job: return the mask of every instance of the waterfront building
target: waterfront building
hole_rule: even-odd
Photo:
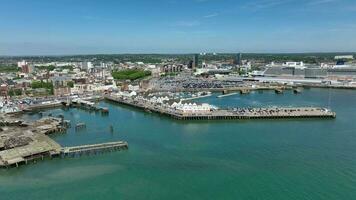
[[[212,111],[213,110],[218,109],[214,106],[210,105],[206,103],[200,104],[202,105],[198,105],[195,103],[185,103],[177,102],[179,103],[174,102],[170,107],[187,114],[190,113],[190,114],[194,113],[198,113],[200,114],[204,113],[208,113]]]

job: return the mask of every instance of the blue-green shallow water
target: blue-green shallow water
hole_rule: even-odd
[[[258,199],[271,200],[300,199],[356,199],[356,91],[346,90],[330,90],[331,97],[330,106],[338,114],[335,120],[308,120],[200,122],[181,122],[108,103],[101,103],[110,108],[110,114],[106,117],[77,110],[64,111],[60,109],[46,112],[62,113],[74,123],[85,122],[88,129],[76,133],[73,128],[65,135],[52,136],[55,140],[65,146],[120,140],[129,141],[129,150],[95,156],[48,160],[16,169],[0,170],[0,199],[169,199]],[[311,89],[297,95],[287,92],[282,95],[277,95],[273,92],[255,93],[243,96],[237,95],[219,99],[214,97],[198,100],[226,107],[267,106],[279,105],[290,106],[329,106],[329,90]],[[110,133],[109,125],[114,125],[114,133]]]

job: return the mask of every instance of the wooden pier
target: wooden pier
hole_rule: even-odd
[[[73,156],[80,155],[78,156],[85,155],[97,154],[99,153],[116,151],[129,149],[128,148],[128,143],[123,141],[118,141],[116,142],[112,142],[97,144],[87,145],[71,147],[66,147],[62,148],[60,153],[62,157],[69,156]]]
[[[8,150],[0,152],[0,168],[18,167],[23,164],[27,165],[30,162],[35,162],[38,160],[43,160],[46,158],[54,158],[59,157],[63,158],[69,156],[73,157],[85,155],[91,155],[128,149],[128,143],[121,141],[105,143],[98,144],[86,145],[71,147],[66,147],[62,148],[59,144],[44,135],[40,136],[46,140],[43,142],[36,142],[36,144],[31,146],[29,145],[22,147]]]

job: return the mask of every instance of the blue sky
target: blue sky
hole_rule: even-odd
[[[319,52],[342,51],[356,51],[356,0],[0,0],[0,55],[38,55],[71,54],[120,53],[183,53],[206,52]]]

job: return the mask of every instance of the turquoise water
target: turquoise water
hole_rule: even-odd
[[[16,169],[0,170],[0,199],[170,199],[262,199],[266,200],[305,199],[319,200],[317,199],[356,199],[356,91],[341,90],[310,89],[296,96],[289,91],[282,95],[277,95],[273,92],[255,93],[243,96],[237,95],[220,99],[213,97],[198,100],[223,107],[270,106],[278,105],[289,106],[329,106],[338,113],[335,120],[288,120],[276,121],[272,120],[242,121],[188,122],[175,121],[168,118],[146,113],[133,109],[103,102],[110,110],[109,117],[74,109],[66,111],[58,109],[46,113],[63,114],[74,123],[83,122],[87,123],[87,129],[77,132],[72,128],[64,135],[53,135],[54,139],[65,146],[120,140],[129,141],[129,150],[94,156],[48,160]],[[110,133],[110,125],[114,125],[114,132]],[[33,114],[32,118],[39,117]]]

